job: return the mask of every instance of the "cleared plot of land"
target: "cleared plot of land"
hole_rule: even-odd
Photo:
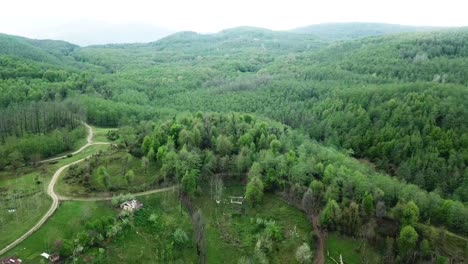
[[[221,202],[218,205],[215,200],[209,197],[209,190],[205,191],[203,196],[195,199],[195,204],[200,207],[207,223],[206,231],[207,243],[207,263],[237,263],[241,257],[252,258],[257,241],[257,238],[261,235],[262,229],[257,223],[257,219],[261,219],[271,221],[272,219],[279,228],[280,226],[281,240],[274,242],[273,251],[269,254],[269,258],[272,263],[295,263],[295,253],[298,247],[306,241],[313,250],[314,246],[311,231],[311,226],[303,213],[295,208],[287,204],[275,195],[267,194],[264,198],[261,206],[253,209],[249,208],[245,208],[245,215],[243,212],[242,205],[235,204],[231,204],[229,196],[243,196],[246,187],[242,185],[234,185],[226,188]]]
[[[98,178],[96,175],[97,168],[93,169],[89,179],[90,185],[87,189],[79,182],[79,178],[84,175],[79,175],[74,178],[67,177],[68,169],[64,171],[63,175],[59,179],[56,186],[56,191],[60,196],[73,197],[107,197],[112,192],[123,193],[134,193],[158,188],[156,183],[158,178],[154,171],[156,171],[156,164],[150,163],[146,169],[142,164],[142,161],[134,157],[128,158],[128,154],[122,151],[118,152],[110,151],[105,151],[98,159],[98,163],[104,166],[109,176],[109,185],[108,189],[104,189],[98,182]],[[130,183],[125,176],[125,171],[134,171],[134,176]],[[82,163],[77,166],[86,166]]]
[[[110,204],[107,202],[63,202],[55,213],[40,229],[17,246],[5,254],[6,255],[18,256],[27,263],[40,263],[42,257],[38,256],[43,252],[53,252],[56,241],[72,238],[75,234],[84,229],[84,226],[87,221],[104,216],[113,216],[116,214],[111,208]]]
[[[110,243],[106,249],[106,257],[104,263],[133,263],[136,256],[138,259],[137,263],[198,263],[198,259],[194,243],[192,242],[193,234],[190,218],[183,208],[180,207],[176,192],[166,192],[138,198],[144,205],[143,209],[135,213],[132,228],[126,228],[121,235],[117,237]],[[181,245],[174,242],[174,233],[176,229],[181,229],[186,233],[189,240],[185,244]],[[154,221],[149,220],[153,214]]]
[[[52,175],[59,168],[67,164],[80,159],[98,151],[107,148],[107,145],[91,145],[81,151],[74,156],[51,162],[46,162],[34,168],[30,167],[23,167],[17,172],[9,171],[5,171],[0,174],[0,194],[2,201],[0,205],[0,225],[10,227],[0,229],[0,248],[3,248],[16,239],[20,237],[42,218],[50,206],[51,200],[46,194],[46,187],[49,183]],[[90,136],[88,135],[88,144],[90,141]]]
[[[349,238],[345,237],[333,233],[328,236],[326,240],[325,254],[326,264],[337,264],[330,257],[334,258],[339,264],[341,254],[344,263],[381,263],[381,260],[377,252],[374,251],[366,242],[362,240]]]
[[[114,128],[108,128],[98,127],[92,126],[93,132],[93,141],[96,142],[109,142],[109,140],[107,137],[107,132],[110,130],[117,130]]]

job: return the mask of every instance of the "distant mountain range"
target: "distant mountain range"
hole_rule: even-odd
[[[376,23],[352,22],[354,23],[328,23],[312,25],[304,27],[297,28],[289,31],[299,33],[308,34],[312,34],[325,39],[334,40],[347,40],[365,37],[410,32],[421,32],[445,29],[441,27],[421,26],[410,26],[394,24]]]
[[[174,37],[182,34],[186,37],[187,32],[178,32],[155,26],[144,24],[110,24],[97,21],[85,20],[87,21],[79,21],[50,28],[37,30],[34,38],[60,40],[83,46],[110,44],[135,43],[146,43],[153,42],[176,33]],[[238,33],[249,34],[253,32],[257,33],[261,32],[271,37],[274,37],[281,33],[287,33],[290,35],[296,35],[294,33],[311,35],[323,41],[348,40],[371,36],[376,36],[399,33],[410,32],[420,32],[444,29],[439,27],[417,26],[408,26],[392,24],[374,23],[359,23],[332,23],[312,25],[285,31],[275,31],[266,29],[251,27],[239,27],[220,31],[222,36],[228,35],[233,32]],[[216,35],[214,34],[200,34],[192,32],[196,38],[197,35]]]
[[[145,43],[157,40],[176,32],[167,29],[145,24],[109,24],[96,21],[79,21],[62,25],[46,30],[54,33],[43,33],[43,38],[63,40],[82,46],[124,43]]]

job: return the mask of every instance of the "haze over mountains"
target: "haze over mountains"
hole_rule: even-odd
[[[87,30],[56,30],[51,38],[67,40],[43,40],[0,34],[0,209],[0,225],[11,228],[0,228],[0,260],[4,255],[23,259],[25,263],[41,263],[41,252],[57,251],[65,263],[133,263],[136,255],[141,263],[325,263],[342,258],[344,263],[468,263],[468,82],[468,28],[423,28],[370,23],[316,25],[298,29],[277,31],[263,28],[242,26],[207,34],[184,30],[161,38],[157,30],[138,30],[146,27],[113,27],[87,25]],[[132,199],[129,195],[113,197],[112,202],[95,201],[111,193],[142,193],[153,195],[137,197],[144,207],[126,218],[116,217],[121,203]],[[76,153],[52,164],[40,161],[75,150],[85,141],[85,129],[78,120],[93,126],[88,135],[95,143],[81,153]],[[244,209],[230,202],[232,195],[245,198]],[[94,45],[83,47],[68,42],[92,44],[124,41],[124,44]],[[158,193],[166,186],[179,186],[179,192]],[[78,200],[63,202],[57,209],[57,195]]]
[[[48,28],[36,29],[32,38],[62,40],[82,46],[110,44],[135,43],[146,43],[155,41],[177,32],[173,30],[146,24],[139,23],[127,24],[113,24],[92,20],[83,20]],[[439,27],[421,26],[409,26],[393,24],[358,22],[351,23],[328,23],[311,25],[289,30],[289,32],[304,34],[310,34],[326,40],[345,40],[371,36],[376,36],[399,33],[436,30],[444,28]]]

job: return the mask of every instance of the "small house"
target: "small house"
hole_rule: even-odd
[[[137,211],[143,207],[143,204],[138,201],[134,199],[132,200],[126,201],[121,204],[120,207],[122,210],[123,211],[133,212]]]
[[[50,261],[50,263],[56,263],[60,260],[60,256],[57,254],[53,254],[49,255],[48,253],[43,253],[40,255]]]
[[[50,258],[48,258],[51,263],[56,263],[60,260],[60,256],[57,254],[53,254],[48,257]]]
[[[0,259],[0,264],[18,264],[22,263],[22,260],[14,257],[6,257],[8,258]]]

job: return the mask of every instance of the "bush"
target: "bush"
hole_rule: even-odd
[[[118,196],[114,196],[111,201],[112,205],[114,206],[118,206],[122,203],[126,201],[132,200],[135,199],[135,196],[131,194],[119,194]]]
[[[182,229],[178,228],[174,231],[173,238],[174,236],[174,241],[176,245],[181,246],[185,245],[189,240],[189,239],[186,233]]]
[[[308,244],[307,243],[303,243],[297,250],[295,254],[295,257],[298,262],[302,264],[311,263],[312,261],[312,252]]]

